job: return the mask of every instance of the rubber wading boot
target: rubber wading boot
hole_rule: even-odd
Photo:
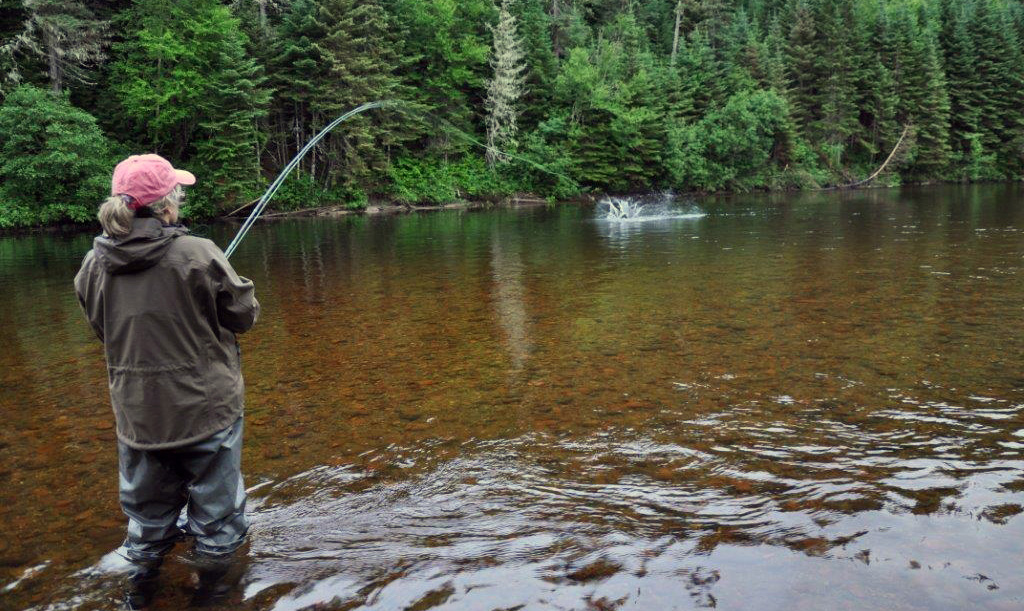
[[[232,563],[228,557],[224,559],[205,559],[195,564],[198,578],[198,584],[191,600],[190,607],[199,608],[223,605],[227,600],[232,588],[230,582],[226,578]]]
[[[158,587],[159,566],[140,566],[131,572],[127,579],[125,587],[125,609],[134,610],[144,609],[151,604]]]

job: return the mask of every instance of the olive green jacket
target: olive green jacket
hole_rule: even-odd
[[[104,345],[111,398],[119,439],[133,448],[152,450],[183,446],[201,440],[229,426],[243,414],[244,386],[236,334],[250,329],[260,314],[252,282],[237,275],[221,250],[209,240],[188,235],[187,228],[164,225],[156,218],[135,218],[131,234],[121,239],[98,236],[75,278],[76,294],[91,326]]]

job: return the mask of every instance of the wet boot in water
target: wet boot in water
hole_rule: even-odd
[[[138,610],[147,608],[152,602],[158,587],[159,566],[144,566],[140,565],[129,574],[125,587],[125,610]]]
[[[227,600],[232,589],[231,584],[227,577],[231,564],[230,559],[204,559],[196,563],[196,568],[198,579],[198,585],[191,600],[190,607],[195,608],[202,608],[223,605]]]

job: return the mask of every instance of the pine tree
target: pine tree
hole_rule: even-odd
[[[491,37],[486,25],[495,21],[496,10],[490,0],[394,0],[391,12],[405,38],[404,53],[409,62],[403,81],[419,103],[460,130],[470,133],[479,133],[481,117],[473,110],[482,108],[490,69],[488,65]],[[445,155],[466,150],[469,146],[463,138],[451,138],[450,133],[438,124],[428,134],[427,148]]]
[[[854,86],[856,93],[855,104],[858,124],[850,138],[850,160],[872,169],[886,158],[902,133],[895,121],[896,97],[892,94],[894,87],[891,73],[883,62],[876,44],[879,28],[885,27],[884,15],[877,10],[877,5],[861,5],[856,13],[851,34],[851,62],[854,68]]]
[[[912,116],[915,127],[916,147],[914,162],[910,170],[916,173],[915,178],[928,179],[940,178],[950,162],[952,150],[949,141],[949,121],[950,105],[945,76],[942,69],[939,49],[933,33],[926,27],[918,43],[922,66],[921,71],[913,76],[920,84],[917,89],[924,93],[917,101],[916,109]]]
[[[268,83],[274,91],[270,113],[270,150],[275,168],[282,168],[305,144],[313,135],[313,125],[326,123],[323,116],[314,116],[312,100],[321,84],[327,81],[326,63],[316,45],[325,35],[323,26],[317,19],[317,4],[311,0],[295,0],[284,15],[271,45],[271,57],[269,61]],[[303,161],[302,169],[311,172],[317,162],[317,151],[313,150]]]
[[[398,80],[392,73],[392,68],[398,64],[395,53],[388,43],[389,19],[378,0],[328,0],[320,5],[318,19],[326,35],[313,45],[325,63],[326,81],[319,84],[311,100],[315,112],[325,123],[365,102],[394,98],[398,87]],[[361,184],[368,187],[371,178],[383,178],[389,162],[390,147],[396,143],[395,135],[377,114],[364,113],[350,119],[324,140],[327,153],[322,170],[328,184]]]
[[[723,63],[718,60],[707,36],[700,30],[692,32],[685,45],[681,44],[676,68],[683,82],[684,98],[689,101],[690,111],[686,118],[690,120],[697,120],[713,108],[722,106],[731,94],[728,88],[729,83],[725,76]]]
[[[745,10],[739,9],[723,35],[723,47],[719,54],[724,64],[730,67],[726,72],[729,85],[728,89],[732,92],[749,91],[761,86],[767,87],[768,77],[765,64],[767,49],[755,24],[751,23]]]
[[[497,161],[508,161],[501,151],[512,151],[516,149],[516,137],[518,130],[518,103],[523,93],[524,75],[525,66],[523,50],[517,35],[515,18],[509,11],[509,0],[503,0],[499,12],[498,24],[492,28],[494,46],[491,64],[494,74],[488,85],[486,103],[487,150],[486,155],[489,166],[493,166]]]
[[[791,22],[786,49],[786,68],[789,84],[789,99],[798,127],[807,139],[812,139],[814,126],[821,122],[820,97],[819,87],[826,77],[821,62],[821,49],[819,43],[819,29],[812,7],[807,0],[797,0],[790,17]]]
[[[981,94],[981,85],[976,68],[977,62],[975,50],[968,26],[968,18],[961,3],[957,0],[942,0],[940,7],[940,42],[944,57],[944,70],[946,74],[950,100],[950,112],[951,116],[950,137],[954,161],[959,161],[963,167],[969,164],[977,134],[980,128],[980,101],[976,96]]]
[[[546,0],[518,0],[509,7],[510,12],[514,15],[517,21],[517,31],[523,44],[523,49],[526,66],[526,78],[523,95],[521,99],[521,127],[528,129],[534,127],[551,113],[551,89],[558,72],[558,64],[551,40],[552,21],[548,13]]]
[[[1000,25],[998,41],[1000,47],[996,73],[997,79],[994,95],[994,104],[997,115],[1001,120],[997,127],[1000,142],[997,151],[1005,176],[1010,179],[1018,179],[1024,176],[1024,106],[1021,101],[1021,93],[1024,89],[1024,49],[1014,21],[1013,6],[1019,11],[1024,11],[1019,4],[1001,4],[997,17]]]
[[[856,92],[855,88],[856,68],[851,53],[854,42],[851,35],[853,28],[850,0],[838,0],[819,3],[818,8],[817,68],[823,76],[818,85],[818,96],[821,116],[811,124],[811,132],[820,143],[830,166],[838,171],[845,166],[848,140],[855,132],[857,125]]]
[[[575,162],[575,175],[581,182],[607,189],[624,190],[648,188],[658,182],[664,173],[661,157],[666,148],[663,106],[656,67],[652,56],[643,44],[644,38],[634,16],[628,11],[620,14],[588,45],[571,48],[556,82],[556,102],[573,110],[564,125],[567,150]]]
[[[974,78],[970,91],[961,91],[962,103],[971,107],[972,111],[977,113],[977,136],[971,156],[995,155],[995,164],[989,177],[1006,177],[1016,174],[1020,165],[1021,114],[1019,96],[1022,84],[1021,48],[1012,25],[998,10],[999,4],[993,4],[986,0],[973,0],[966,5],[962,16],[966,21],[967,35],[974,50]]]
[[[92,11],[81,2],[50,0],[24,0],[24,7],[28,15],[21,32],[3,46],[4,55],[13,56],[28,52],[46,59],[51,92],[58,94],[62,92],[67,81],[88,84],[95,84],[89,77],[88,68],[103,60],[106,56],[108,23],[96,18]],[[22,80],[16,64],[12,64],[9,79],[15,82]]]
[[[133,129],[139,145],[178,161],[193,159],[204,166],[204,180],[195,188],[207,194],[210,205],[230,205],[232,199],[249,194],[259,179],[259,150],[261,137],[256,128],[256,121],[264,114],[269,98],[257,65],[246,54],[246,40],[230,10],[215,0],[194,0],[171,2],[163,0],[138,0],[125,17],[136,27],[124,42],[113,46],[116,57],[112,75],[112,88],[121,106],[121,113]]]
[[[922,17],[905,4],[889,7],[887,44],[883,56],[892,74],[897,96],[895,120],[902,126],[913,126],[915,141],[907,174],[914,179],[923,179],[937,176],[950,160],[949,133],[949,101],[936,38],[928,23],[921,23]]]

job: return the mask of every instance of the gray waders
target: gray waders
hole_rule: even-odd
[[[243,419],[239,418],[234,424],[204,440],[183,447],[159,450],[139,450],[118,442],[120,503],[129,520],[126,538],[119,553],[138,566],[150,569],[158,568],[164,556],[184,536],[194,536],[196,555],[214,561],[227,561],[232,553],[243,544],[249,524],[245,514],[246,493],[241,473],[241,455]]]

